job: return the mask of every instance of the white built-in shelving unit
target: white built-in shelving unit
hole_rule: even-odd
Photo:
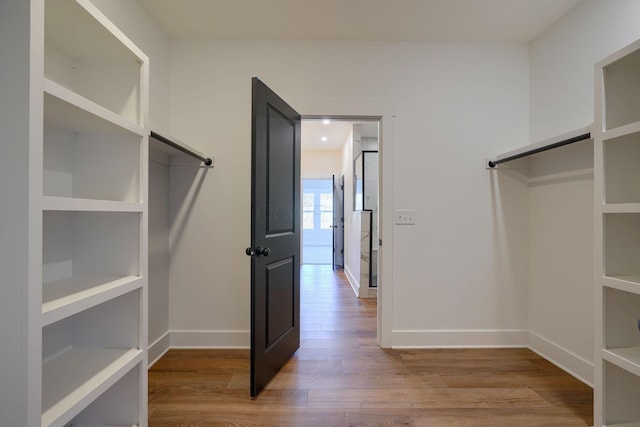
[[[32,126],[42,131],[31,156],[42,161],[40,167],[29,171],[30,179],[43,184],[32,186],[34,204],[30,208],[38,211],[30,212],[34,251],[39,260],[30,259],[31,265],[41,265],[41,272],[31,275],[28,308],[30,337],[38,337],[32,348],[41,350],[41,357],[32,357],[27,364],[30,395],[25,425],[58,426],[147,426],[147,270],[148,80],[148,58],[88,0],[40,0],[32,2],[32,26],[33,33],[44,35],[31,41],[43,55],[41,68],[35,62],[31,74],[41,92],[32,98],[42,102],[41,122]]]
[[[595,426],[640,427],[640,42],[637,42],[595,64],[596,94],[594,137],[595,217],[595,358]]]

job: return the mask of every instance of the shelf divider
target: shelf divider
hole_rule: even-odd
[[[76,198],[52,196],[43,196],[42,206],[44,211],[78,211],[101,212],[143,212],[143,204],[136,202],[131,202],[91,199]]]
[[[623,291],[636,294],[640,294],[640,274],[635,276],[607,276],[603,277],[603,285],[609,288],[612,288]]]
[[[602,350],[602,357],[607,361],[631,373],[636,376],[640,377],[640,346],[635,347],[617,348],[608,348]]]
[[[44,284],[43,289],[42,322],[43,327],[65,318],[137,289],[142,286],[139,276],[124,276],[122,277],[73,277]]]
[[[43,409],[41,423],[42,427],[48,427],[54,425],[64,425],[74,418],[81,411],[138,364],[142,361],[142,351],[137,349],[72,348],[43,364]]]
[[[45,77],[43,85],[45,94],[48,94],[73,106],[79,110],[87,112],[94,116],[110,123],[129,132],[142,136],[146,134],[144,128],[132,122],[104,107],[84,97],[56,82],[50,79]]]

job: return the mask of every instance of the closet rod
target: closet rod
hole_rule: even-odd
[[[573,137],[541,147],[520,153],[501,159],[492,161],[488,161],[488,167],[493,168],[499,164],[524,157],[542,152],[577,142],[592,138],[590,132],[588,132],[583,134]]]
[[[190,156],[195,158],[203,162],[206,166],[210,166],[214,163],[212,159],[204,156],[197,152],[177,142],[171,140],[153,131],[150,132],[150,137],[155,139]]]

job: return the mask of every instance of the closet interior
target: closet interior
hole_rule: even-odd
[[[149,156],[148,160],[149,170],[149,224],[148,228],[149,248],[149,302],[148,359],[151,366],[171,346],[169,331],[170,268],[171,244],[180,239],[181,227],[190,206],[198,196],[197,192],[209,169],[213,168],[214,158],[207,156],[180,140],[151,131],[149,139]],[[172,200],[170,196],[172,184],[180,187],[179,191],[183,196],[182,201]]]
[[[16,322],[13,335],[27,361],[8,360],[9,368],[26,371],[23,394],[27,424],[47,426],[144,426],[147,422],[147,368],[171,346],[169,316],[171,246],[180,236],[181,225],[214,159],[169,136],[149,129],[149,58],[89,0],[31,1],[29,39],[32,57],[42,61],[29,64],[31,97],[28,115],[29,152],[27,158],[28,202],[21,213],[7,219],[19,225],[24,215],[26,247],[23,262],[28,264],[28,277],[10,284],[25,301],[0,301],[1,311],[25,311],[3,317]],[[594,244],[593,273],[595,330],[594,351],[595,426],[640,427],[640,266],[640,76],[640,41],[600,61],[595,67],[595,123],[540,143],[504,153],[484,162],[488,168],[512,175],[528,187],[594,176]],[[367,197],[367,189],[378,191],[377,148],[363,146],[357,162],[362,173],[361,211],[371,211],[361,225],[370,231],[363,249],[362,279],[377,296],[378,201]],[[182,201],[169,200],[177,195],[173,180],[175,170],[180,170],[178,187],[189,190]],[[561,290],[564,305],[572,304],[565,291]],[[376,177],[368,187],[367,177]]]
[[[579,129],[553,139],[502,154],[487,161],[487,167],[500,169],[499,164],[514,161],[514,166],[503,171],[517,176],[532,186],[545,181],[570,179],[593,173],[594,180],[594,363],[594,426],[640,427],[640,408],[636,399],[640,391],[640,269],[637,262],[640,252],[640,141],[640,43],[636,42],[598,62],[595,67],[595,121],[593,126]],[[585,140],[593,142],[592,168],[589,167],[590,160],[585,150],[564,148],[550,165],[536,168],[521,158]]]

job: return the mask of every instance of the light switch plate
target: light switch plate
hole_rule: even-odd
[[[395,209],[395,225],[414,225],[416,220],[416,211],[413,209]]]

